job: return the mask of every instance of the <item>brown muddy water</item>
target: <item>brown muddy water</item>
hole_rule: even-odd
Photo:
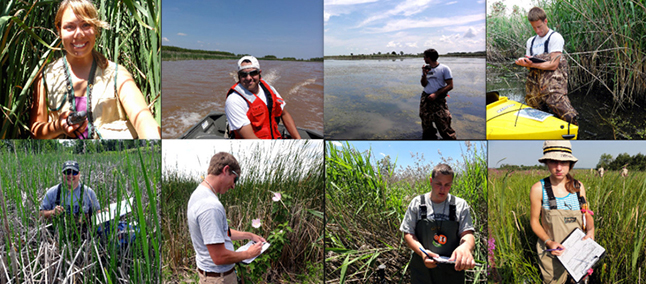
[[[183,60],[179,61],[162,61],[162,138],[167,139],[178,138],[200,120],[212,111],[224,112],[226,94],[230,87],[237,82],[237,60]],[[279,93],[287,103],[285,107],[294,119],[296,126],[302,128],[310,129],[323,133],[323,62],[275,61],[268,61],[260,60],[263,79],[276,88]]]
[[[646,139],[646,112],[643,107],[635,106],[619,109],[613,115],[613,106],[612,95],[606,89],[573,88],[570,84],[568,96],[573,106],[579,113],[579,140],[607,140]],[[498,91],[500,95],[508,97],[512,100],[524,103],[525,99],[525,84],[527,73],[524,67],[516,67],[510,63],[503,68],[493,64],[487,66],[487,91]]]
[[[421,120],[419,116],[420,96],[423,90],[420,80],[424,63],[423,58],[408,58],[404,59],[374,60],[325,60],[325,139],[422,139]],[[455,130],[458,139],[485,139],[485,58],[470,58],[440,57],[439,62],[445,64],[451,68],[454,86],[447,101],[452,117],[452,126]]]

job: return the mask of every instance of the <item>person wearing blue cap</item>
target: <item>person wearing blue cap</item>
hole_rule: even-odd
[[[81,212],[90,216],[101,208],[95,193],[91,188],[80,183],[80,173],[79,164],[75,161],[65,161],[62,167],[63,182],[48,189],[40,207],[39,215],[47,219],[57,216],[64,213],[70,213],[77,215]]]

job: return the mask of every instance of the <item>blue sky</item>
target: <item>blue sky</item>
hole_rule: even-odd
[[[315,57],[323,57],[323,0],[309,0],[305,1],[291,0],[266,1],[254,0],[242,1],[220,0],[215,1],[205,0],[188,0],[176,1],[162,0],[162,44],[186,48],[232,52],[236,54],[249,54],[259,57],[267,55],[274,55],[280,57],[292,57],[308,59]]]
[[[595,168],[602,154],[609,154],[616,158],[618,154],[625,153],[633,156],[639,153],[646,154],[646,141],[571,141],[572,145],[573,155],[579,160],[575,166],[577,168]],[[543,141],[489,141],[488,164],[490,168],[495,168],[503,164],[518,165],[539,165],[538,160],[542,155],[542,147]]]
[[[462,161],[462,154],[468,149],[464,141],[332,141],[336,146],[343,145],[348,142],[356,149],[361,152],[372,149],[373,157],[379,159],[383,159],[386,155],[390,155],[391,161],[396,161],[397,166],[404,168],[409,165],[414,167],[418,160],[412,157],[410,153],[416,153],[423,154],[425,163],[433,165],[442,162],[441,157],[447,158],[451,157],[455,161]],[[486,148],[480,147],[486,143],[482,141],[470,142],[479,151]]]
[[[380,52],[391,52],[420,53],[429,48],[435,48],[441,54],[452,52],[469,52],[485,50],[485,0],[325,0],[324,17],[325,55],[370,54]]]

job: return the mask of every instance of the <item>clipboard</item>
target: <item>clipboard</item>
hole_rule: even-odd
[[[580,228],[575,228],[561,243],[566,249],[563,254],[557,257],[568,273],[577,283],[585,276],[586,276],[589,269],[596,265],[596,263],[604,257],[606,253],[605,249],[592,239],[580,240],[586,235]]]
[[[534,63],[542,63],[547,61],[539,58],[533,57],[532,57],[527,58]]]
[[[263,242],[262,249],[261,247],[261,252],[258,256],[247,259],[241,261],[242,264],[249,264],[268,249],[270,245],[271,244],[267,242]],[[237,252],[244,251],[248,250],[250,246],[256,243],[256,242],[252,240],[243,246],[239,247],[236,251]]]

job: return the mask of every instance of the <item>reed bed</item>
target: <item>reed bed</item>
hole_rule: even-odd
[[[159,279],[161,264],[159,249],[160,232],[157,208],[157,195],[161,173],[160,166],[160,145],[146,144],[131,150],[87,152],[83,154],[76,154],[74,145],[54,147],[39,147],[40,141],[5,141],[0,154],[0,160],[3,165],[0,169],[0,201],[2,205],[0,249],[0,283],[156,283]],[[39,209],[47,189],[62,181],[61,166],[65,160],[77,160],[80,166],[81,182],[94,190],[103,209],[112,203],[133,197],[132,212],[121,217],[121,221],[134,225],[126,234],[119,234],[114,225],[99,236],[97,224],[90,224],[88,228],[89,235],[86,239],[80,237],[70,214],[65,214],[66,224],[59,220],[48,220],[39,218]],[[99,141],[78,141],[77,143],[97,144]],[[128,244],[118,245],[123,239],[130,240]],[[135,231],[134,241],[129,239]]]
[[[389,283],[410,283],[410,277],[407,271],[411,251],[406,245],[399,227],[410,202],[415,196],[432,191],[427,179],[434,165],[429,165],[421,158],[418,164],[403,169],[397,168],[396,161],[377,160],[370,152],[360,153],[348,143],[338,147],[328,142],[326,149],[326,228],[325,236],[326,252],[325,264],[326,283],[381,282],[376,269],[381,265],[385,265],[385,280]],[[487,225],[487,193],[486,182],[487,170],[484,144],[472,144],[467,141],[462,157],[443,158],[443,162],[449,163],[457,173],[450,193],[467,200],[472,209],[472,216],[474,221],[476,245],[473,255],[476,260],[486,261],[487,255],[486,239]],[[487,281],[486,266],[467,271],[467,283],[483,283]]]
[[[611,94],[615,110],[642,102],[646,99],[646,42],[642,39],[646,31],[646,6],[643,1],[601,0],[584,1],[562,0],[560,1],[541,2],[537,4],[546,11],[549,27],[562,34],[565,40],[566,56],[569,62],[569,89],[598,93],[600,89]],[[503,12],[504,4],[497,2],[487,17],[487,60],[490,66],[520,72],[521,68],[513,67],[512,60],[524,56],[527,38],[535,35],[526,17],[526,12],[519,11],[507,16]]]
[[[606,249],[606,257],[594,268],[594,272],[590,278],[590,283],[643,283],[646,269],[646,250],[644,243],[646,228],[646,172],[631,172],[627,178],[622,178],[619,171],[608,171],[603,178],[597,177],[588,170],[573,170],[573,176],[584,184],[591,209],[594,213],[595,227],[595,240]],[[537,239],[529,224],[530,212],[529,189],[536,182],[549,175],[548,170],[504,171],[489,169],[489,180],[491,197],[489,201],[491,239],[495,245],[490,279],[495,283],[540,283],[542,280],[538,266],[535,246]]]
[[[45,65],[61,56],[60,43],[54,25],[54,20],[60,1],[48,0],[33,0],[29,1],[7,0],[0,7],[0,95],[0,107],[2,111],[2,120],[0,130],[0,139],[25,138],[29,136],[29,111],[32,101],[32,89],[35,78]],[[161,6],[158,0],[135,1],[131,0],[96,0],[95,5],[99,13],[99,18],[110,24],[110,29],[104,30],[96,41],[96,49],[110,60],[122,65],[132,73],[135,82],[142,92],[158,124],[161,118]]]
[[[263,141],[253,144],[232,143],[231,154],[235,156],[241,166],[241,177],[235,188],[219,196],[227,212],[230,227],[238,230],[252,232],[265,238],[273,245],[250,265],[238,264],[236,268],[238,275],[249,283],[320,283],[323,279],[323,199],[324,193],[323,144],[315,141]],[[164,274],[164,283],[183,283],[197,280],[195,257],[186,217],[187,205],[190,196],[201,181],[201,177],[196,174],[185,174],[176,167],[170,171],[165,165],[161,198],[163,206],[162,211]],[[207,165],[211,157],[217,150],[198,158]],[[252,227],[252,219],[260,219],[262,226],[256,229]],[[283,194],[280,203],[272,200],[275,192]],[[236,248],[245,244],[246,241],[233,241]],[[206,166],[200,175],[206,175],[207,170]]]

